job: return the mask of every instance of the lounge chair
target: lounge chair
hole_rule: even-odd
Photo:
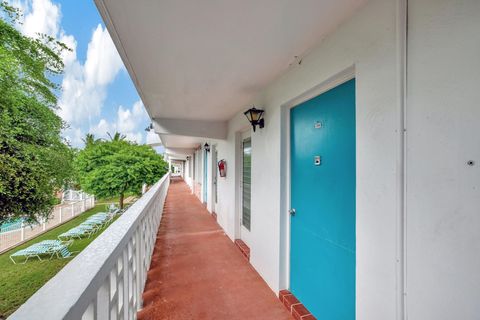
[[[112,203],[113,204],[109,204],[107,207],[107,211],[110,213],[111,212],[115,212],[113,211],[119,210],[118,206]]]
[[[63,242],[53,248],[52,249],[52,250],[57,257],[57,258],[61,258],[64,259],[73,257],[75,252],[69,250],[68,248],[73,242],[73,240],[70,240],[66,242]],[[52,254],[52,256],[50,259],[54,256]]]
[[[106,226],[112,221],[119,210],[117,209],[113,211],[108,213],[102,213],[93,215],[90,217],[84,222],[88,223],[97,223],[102,225],[102,228]]]
[[[98,226],[94,225],[86,224],[82,224],[69,230],[63,233],[58,236],[58,239],[62,240],[65,239],[77,238],[79,239],[85,236],[89,237],[93,234],[99,229]]]
[[[24,257],[25,259],[22,264],[24,264],[31,258],[36,258],[41,261],[42,261],[41,255],[45,255],[50,254],[51,256],[50,247],[47,245],[43,245],[35,244],[27,248],[17,251],[14,253],[10,255],[10,257],[11,261],[15,264],[17,264],[17,261],[15,261],[14,257]]]
[[[65,258],[71,256],[71,252],[67,257],[64,249],[69,252],[68,248],[73,242],[73,240],[68,241],[64,242],[57,240],[45,240],[38,243],[33,244],[27,248],[20,250],[14,253],[9,257],[14,264],[18,264],[14,257],[24,257],[25,259],[22,264],[24,264],[31,258],[36,258],[40,261],[43,261],[41,256],[45,255],[50,256],[50,260],[55,255]]]

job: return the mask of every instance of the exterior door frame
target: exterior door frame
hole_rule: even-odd
[[[208,176],[209,172],[208,167],[208,162],[210,157],[208,155],[209,151],[206,150],[202,148],[203,158],[203,168],[202,195],[202,202],[207,206],[209,194],[208,181],[209,181]]]
[[[291,166],[290,151],[290,113],[291,109],[343,83],[355,78],[355,66],[351,66],[346,69],[334,75],[310,89],[293,98],[281,105],[281,141],[280,164],[281,170],[280,183],[281,187],[280,220],[280,276],[279,283],[280,289],[290,289],[290,283],[290,216],[289,211],[291,204],[291,177],[290,172]]]
[[[248,245],[249,240],[245,238],[246,233],[251,231],[246,230],[242,225],[243,201],[243,190],[242,186],[243,180],[243,140],[249,137],[253,142],[251,127],[249,126],[244,130],[236,132],[235,155],[235,222],[235,239],[241,239]],[[244,237],[242,238],[242,228],[244,229],[243,233]],[[253,147],[252,152],[253,154]]]
[[[209,206],[211,210],[211,213],[216,212],[216,205],[218,202],[217,196],[218,194],[218,169],[217,165],[218,159],[218,152],[216,144],[211,146],[209,166],[210,165],[211,168],[210,172],[211,174],[210,173],[211,180],[210,178],[211,191],[209,195]]]

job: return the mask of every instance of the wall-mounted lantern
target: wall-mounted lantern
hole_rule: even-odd
[[[254,105],[253,107],[248,110],[244,113],[248,120],[251,124],[255,133],[256,127],[258,124],[259,128],[264,128],[264,120],[263,118],[264,110],[258,109],[256,109]]]
[[[208,143],[205,143],[204,148],[206,152],[210,152],[210,147]]]
[[[150,123],[148,127],[144,129],[146,130],[145,131],[149,132],[149,131],[153,130],[153,123]]]
[[[190,156],[186,156],[186,159],[187,161],[190,160]]]

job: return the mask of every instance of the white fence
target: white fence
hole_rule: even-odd
[[[137,201],[118,219],[101,234],[95,240],[17,310],[9,319],[44,319],[47,313],[49,320],[72,319],[84,320],[111,319],[136,319],[136,313],[142,306],[142,295],[151,258],[170,180],[168,173],[143,196]]]
[[[89,195],[84,192],[80,190],[71,190],[71,189],[63,192],[62,196],[62,200],[65,201],[76,201],[83,200],[91,196],[89,196]]]
[[[90,196],[82,200],[63,204],[56,206],[53,211],[48,220],[38,224],[32,225],[28,225],[22,222],[19,222],[11,227],[6,227],[8,228],[0,231],[0,253],[8,250],[17,245],[42,233],[57,226],[62,223],[71,219],[87,210],[93,208],[95,204],[94,196]]]

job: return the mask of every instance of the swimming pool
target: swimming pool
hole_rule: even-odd
[[[17,218],[19,219],[16,219],[5,222],[4,223],[0,225],[0,233],[2,233],[14,230],[20,229],[23,221],[25,221],[21,218]]]

